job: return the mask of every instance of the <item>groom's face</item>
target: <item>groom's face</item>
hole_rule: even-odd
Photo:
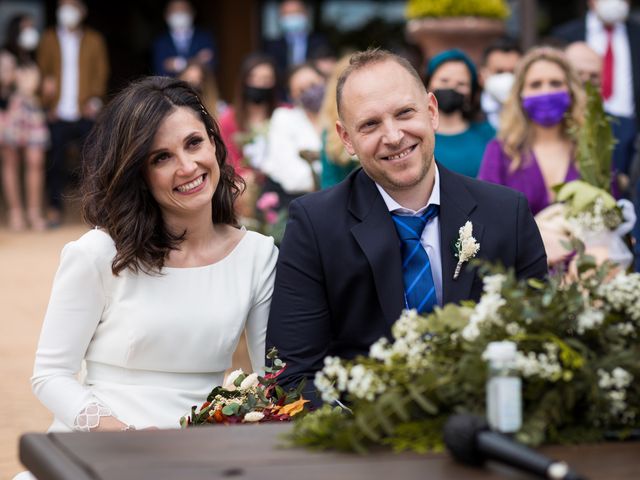
[[[428,171],[433,166],[434,135],[438,125],[438,113],[437,102],[431,93],[427,93],[422,85],[404,67],[392,60],[388,60],[366,66],[352,73],[345,82],[341,98],[341,119],[337,123],[338,132],[349,154],[357,155],[363,168],[368,175],[390,193],[411,189],[426,181]]]

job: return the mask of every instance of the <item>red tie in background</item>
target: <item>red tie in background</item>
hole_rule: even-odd
[[[606,101],[611,97],[613,89],[613,77],[614,73],[613,70],[614,65],[613,42],[613,26],[606,26],[607,40],[607,45],[603,60],[602,80],[601,89],[602,96]]]

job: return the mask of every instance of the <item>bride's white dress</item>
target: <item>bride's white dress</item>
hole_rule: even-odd
[[[248,231],[227,257],[211,265],[189,268],[163,268],[161,274],[132,273],[128,270],[115,277],[110,270],[116,249],[110,235],[96,229],[65,246],[56,276],[37,351],[32,383],[35,394],[56,417],[50,430],[71,430],[77,415],[89,404],[98,403],[109,408],[119,420],[137,427],[179,428],[179,417],[189,412],[192,405],[201,405],[213,386],[221,384],[242,332],[246,328],[250,357],[254,371],[263,370],[265,334],[274,278],[277,251],[272,238]],[[81,383],[77,378],[83,359],[86,359],[86,376]]]

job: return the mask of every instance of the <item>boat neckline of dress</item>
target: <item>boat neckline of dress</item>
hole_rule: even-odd
[[[231,257],[234,256],[235,252],[239,249],[241,245],[249,235],[249,231],[245,229],[245,233],[242,237],[230,252],[222,258],[212,263],[204,265],[187,267],[175,267],[163,266],[161,270],[173,270],[177,271],[186,270],[205,269],[220,264]]]

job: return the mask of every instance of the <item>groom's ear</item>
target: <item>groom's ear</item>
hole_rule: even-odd
[[[339,119],[336,123],[336,129],[339,136],[347,152],[351,155],[355,155],[355,151],[352,144],[350,137],[344,125],[343,125]]]

